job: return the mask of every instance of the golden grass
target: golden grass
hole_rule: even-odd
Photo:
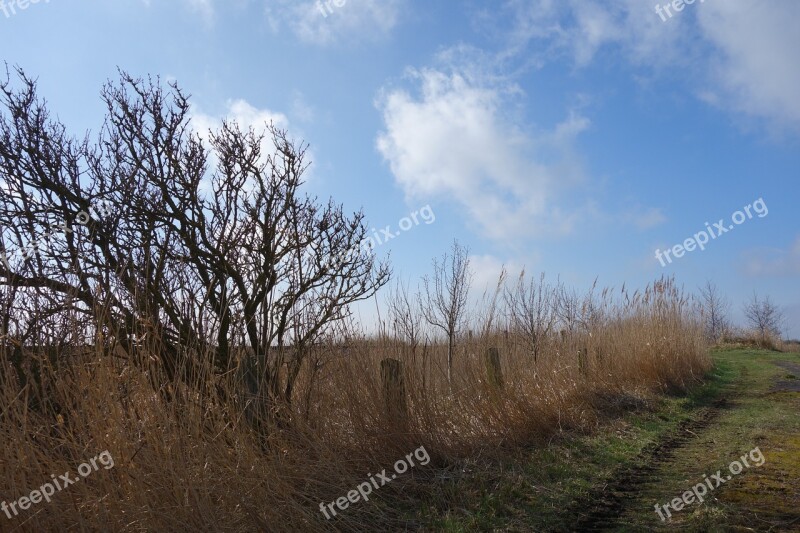
[[[1,531],[257,531],[377,530],[401,523],[402,509],[413,508],[418,495],[403,490],[403,480],[374,492],[370,502],[358,502],[329,522],[319,512],[319,503],[332,501],[412,451],[423,445],[434,461],[410,470],[405,476],[423,480],[459,460],[478,454],[504,454],[542,442],[565,430],[587,431],[628,399],[685,387],[701,379],[710,366],[701,332],[684,297],[668,282],[661,282],[644,292],[604,303],[603,319],[563,337],[551,334],[535,365],[518,333],[498,330],[458,342],[452,386],[446,380],[446,345],[420,345],[414,350],[389,334],[316,348],[300,376],[291,411],[291,423],[270,428],[267,443],[252,430],[239,403],[210,392],[231,386],[220,379],[215,387],[188,388],[171,383],[171,401],[151,387],[153,375],[104,349],[66,358],[58,366],[44,365],[40,378],[23,386],[9,363],[12,347],[0,348],[0,496],[6,503],[26,495],[51,479],[51,474],[74,473],[79,464],[108,449],[115,460],[114,469],[98,471],[11,519],[0,513]],[[409,415],[407,428],[386,417],[379,361],[388,357],[403,361]],[[499,389],[488,381],[483,355],[490,346],[499,349],[504,385]],[[312,358],[323,363],[314,373],[309,370]],[[580,363],[579,350],[587,354]]]

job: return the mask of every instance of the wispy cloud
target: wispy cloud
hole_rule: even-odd
[[[471,255],[469,258],[470,264],[470,268],[473,274],[472,283],[474,297],[479,298],[483,293],[492,291],[496,286],[500,276],[504,269],[507,274],[508,279],[515,280],[526,267],[516,260],[510,260],[504,261],[494,256],[488,255]]]
[[[348,42],[379,39],[388,35],[398,23],[406,0],[345,0],[340,7],[328,0],[274,0],[266,3],[265,10],[269,24],[274,31],[288,29],[304,42],[316,45],[325,45],[336,42]]]
[[[199,14],[207,24],[213,23],[215,16],[215,12],[213,0],[183,0],[187,3],[191,10]]]
[[[789,277],[800,276],[800,235],[788,249],[762,248],[748,251],[744,254],[743,269],[746,274],[755,277]]]
[[[644,231],[660,225],[667,221],[667,217],[663,213],[662,209],[658,208],[646,208],[636,207],[623,216],[623,221],[632,225],[640,231]]]
[[[800,131],[800,63],[797,59],[797,52],[800,48],[800,34],[797,30],[797,22],[800,18],[800,3],[793,0],[775,0],[768,2],[758,2],[753,0],[710,2],[699,14],[703,35],[714,44],[718,52],[709,62],[712,83],[708,87],[714,87],[718,83],[720,100],[725,105],[752,116],[768,119],[773,122]]]
[[[800,48],[800,33],[796,29],[796,21],[800,19],[800,3],[793,0],[775,0],[768,2],[753,0],[732,0],[698,3],[665,22],[654,12],[653,4],[634,0],[508,0],[501,10],[504,16],[511,13],[516,23],[512,31],[504,35],[509,54],[534,58],[540,64],[567,54],[571,56],[576,67],[583,67],[595,61],[604,48],[615,47],[633,66],[649,68],[652,72],[677,71],[685,77],[701,100],[731,111],[766,120],[775,127],[800,131],[800,65],[794,52]]]

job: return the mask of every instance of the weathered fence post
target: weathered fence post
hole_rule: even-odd
[[[588,370],[588,350],[580,348],[578,350],[578,364],[579,370],[581,374],[586,375]]]
[[[386,414],[390,420],[396,423],[398,429],[405,429],[407,425],[408,415],[405,385],[402,361],[395,359],[388,358],[381,361],[381,377],[383,385],[383,389]]]
[[[490,347],[486,352],[484,356],[488,383],[493,387],[499,389],[503,387],[503,377],[500,362],[499,350],[495,347]]]

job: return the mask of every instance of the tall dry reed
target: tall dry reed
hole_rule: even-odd
[[[642,292],[608,291],[587,296],[578,306],[583,319],[538,339],[540,349],[534,362],[529,340],[499,311],[491,322],[473,323],[474,335],[465,330],[457,343],[451,383],[447,379],[447,346],[429,335],[416,345],[388,325],[376,336],[352,336],[314,347],[305,361],[288,417],[257,433],[247,419],[245,402],[230,376],[214,376],[210,365],[194,385],[165,382],[156,366],[147,365],[147,345],[137,354],[122,354],[106,340],[93,346],[72,346],[55,351],[4,343],[0,348],[0,498],[10,503],[66,471],[75,477],[77,465],[108,449],[116,465],[109,470],[102,469],[57,493],[51,502],[37,503],[10,519],[0,512],[0,531],[321,531],[334,529],[356,531],[401,527],[403,509],[413,509],[419,495],[404,489],[413,478],[419,483],[468,457],[503,454],[546,441],[561,432],[591,430],[602,419],[660,392],[686,387],[700,380],[710,366],[700,327],[685,296],[668,280],[661,280]],[[319,503],[332,501],[422,445],[434,460],[414,470],[328,521],[319,511]],[[380,365],[386,357],[402,361],[409,417],[404,425],[387,415]],[[496,348],[502,372],[502,383],[488,374],[485,353]]]

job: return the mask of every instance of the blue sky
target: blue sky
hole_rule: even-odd
[[[544,271],[576,285],[641,286],[666,273],[690,290],[712,278],[729,297],[737,320],[743,303],[755,290],[785,307],[791,336],[800,337],[800,187],[800,31],[800,3],[795,0],[700,0],[661,20],[652,3],[638,0],[504,0],[477,2],[394,0],[339,0],[326,6],[303,0],[172,0],[41,1],[24,7],[6,0],[0,10],[0,58],[36,77],[52,111],[76,134],[99,128],[103,115],[99,89],[121,68],[135,75],[155,75],[178,82],[192,97],[197,125],[210,128],[225,116],[256,127],[271,119],[311,145],[307,190],[323,198],[332,196],[352,211],[362,207],[376,231],[388,225],[396,232],[400,219],[429,205],[437,220],[418,224],[377,249],[389,254],[399,276],[414,279],[429,271],[430,259],[444,252],[454,237],[470,247],[477,291],[505,265],[511,270]],[[723,218],[729,227],[732,214],[760,198],[769,210],[765,217],[754,216],[718,238],[662,267],[654,251],[669,249]]]

